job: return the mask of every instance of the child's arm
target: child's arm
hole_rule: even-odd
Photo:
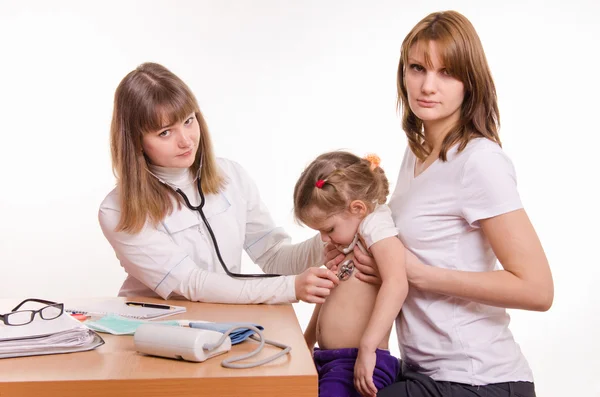
[[[363,395],[375,395],[377,391],[372,379],[376,357],[375,350],[386,335],[398,314],[406,297],[408,290],[408,285],[405,268],[405,259],[404,246],[396,236],[383,239],[372,245],[370,249],[377,263],[382,281],[370,319],[360,342],[359,353],[356,363],[354,380],[356,389]]]
[[[304,337],[310,351],[312,352],[316,343],[316,332],[317,322],[319,314],[321,308],[321,304],[316,304],[312,315],[308,325],[304,333]]]

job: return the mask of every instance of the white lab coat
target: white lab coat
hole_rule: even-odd
[[[300,244],[292,245],[289,235],[280,227],[276,227],[267,209],[261,200],[256,185],[240,165],[230,160],[218,159],[217,163],[227,180],[224,190],[217,195],[206,195],[204,212],[216,236],[222,257],[231,272],[240,273],[242,248],[267,273],[289,275],[275,278],[235,279],[226,275],[220,264],[207,230],[198,213],[189,209],[185,205],[169,214],[156,228],[147,223],[139,234],[134,234],[114,231],[120,219],[120,204],[117,188],[109,193],[100,206],[99,221],[104,234],[128,275],[119,292],[119,296],[144,296],[170,298],[180,296],[193,301],[228,303],[277,303],[297,301],[295,293],[295,276],[311,266],[319,266],[322,262],[322,244],[318,235]],[[152,172],[163,180],[182,189],[193,205],[197,205],[200,199],[193,176],[185,169],[170,169],[152,166]]]

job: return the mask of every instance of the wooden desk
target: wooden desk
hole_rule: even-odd
[[[280,396],[317,397],[317,373],[293,309],[291,305],[229,305],[209,304],[180,301],[169,301],[169,303],[187,307],[187,312],[164,319],[193,319],[220,322],[252,322],[265,326],[264,337],[292,346],[290,354],[263,366],[249,369],[229,369],[219,366],[223,359],[253,350],[256,345],[253,341],[235,345],[229,353],[207,360],[201,364],[147,356],[134,351],[133,336],[118,336],[101,334],[106,343],[95,350],[69,354],[0,359],[0,397],[29,397],[52,396],[69,397],[130,396],[134,397],[171,396],[175,397],[192,396]],[[275,347],[266,345],[262,353],[250,360],[267,357],[278,351]],[[17,302],[11,300],[0,300],[0,312],[8,312]],[[161,300],[144,298],[130,299],[165,303]]]

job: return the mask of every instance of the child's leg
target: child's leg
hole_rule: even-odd
[[[358,351],[355,347],[350,349],[323,350],[315,349],[314,356],[315,362],[319,376],[319,397],[349,397],[360,396],[354,386],[354,368]],[[394,357],[386,350],[382,350],[378,349],[376,352],[377,356],[376,366],[373,375],[373,380],[378,390],[379,390],[393,383],[398,375],[400,367],[398,359]]]
[[[357,354],[357,349],[347,349],[325,350],[315,349],[314,354],[314,358],[319,376],[319,397],[360,397],[354,386],[354,366]]]
[[[354,386],[354,379],[353,368],[349,371],[344,368],[340,370],[331,371],[319,378],[319,397],[360,397],[360,394],[356,390]]]
[[[376,364],[373,375],[373,381],[378,390],[380,390],[394,383],[400,372],[400,363],[398,359],[390,354],[390,352],[386,350],[376,349]]]

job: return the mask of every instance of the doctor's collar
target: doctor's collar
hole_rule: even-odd
[[[161,182],[172,187],[173,189],[187,187],[196,181],[197,177],[192,174],[190,168],[176,168],[164,167],[148,164],[148,172],[155,177]]]

